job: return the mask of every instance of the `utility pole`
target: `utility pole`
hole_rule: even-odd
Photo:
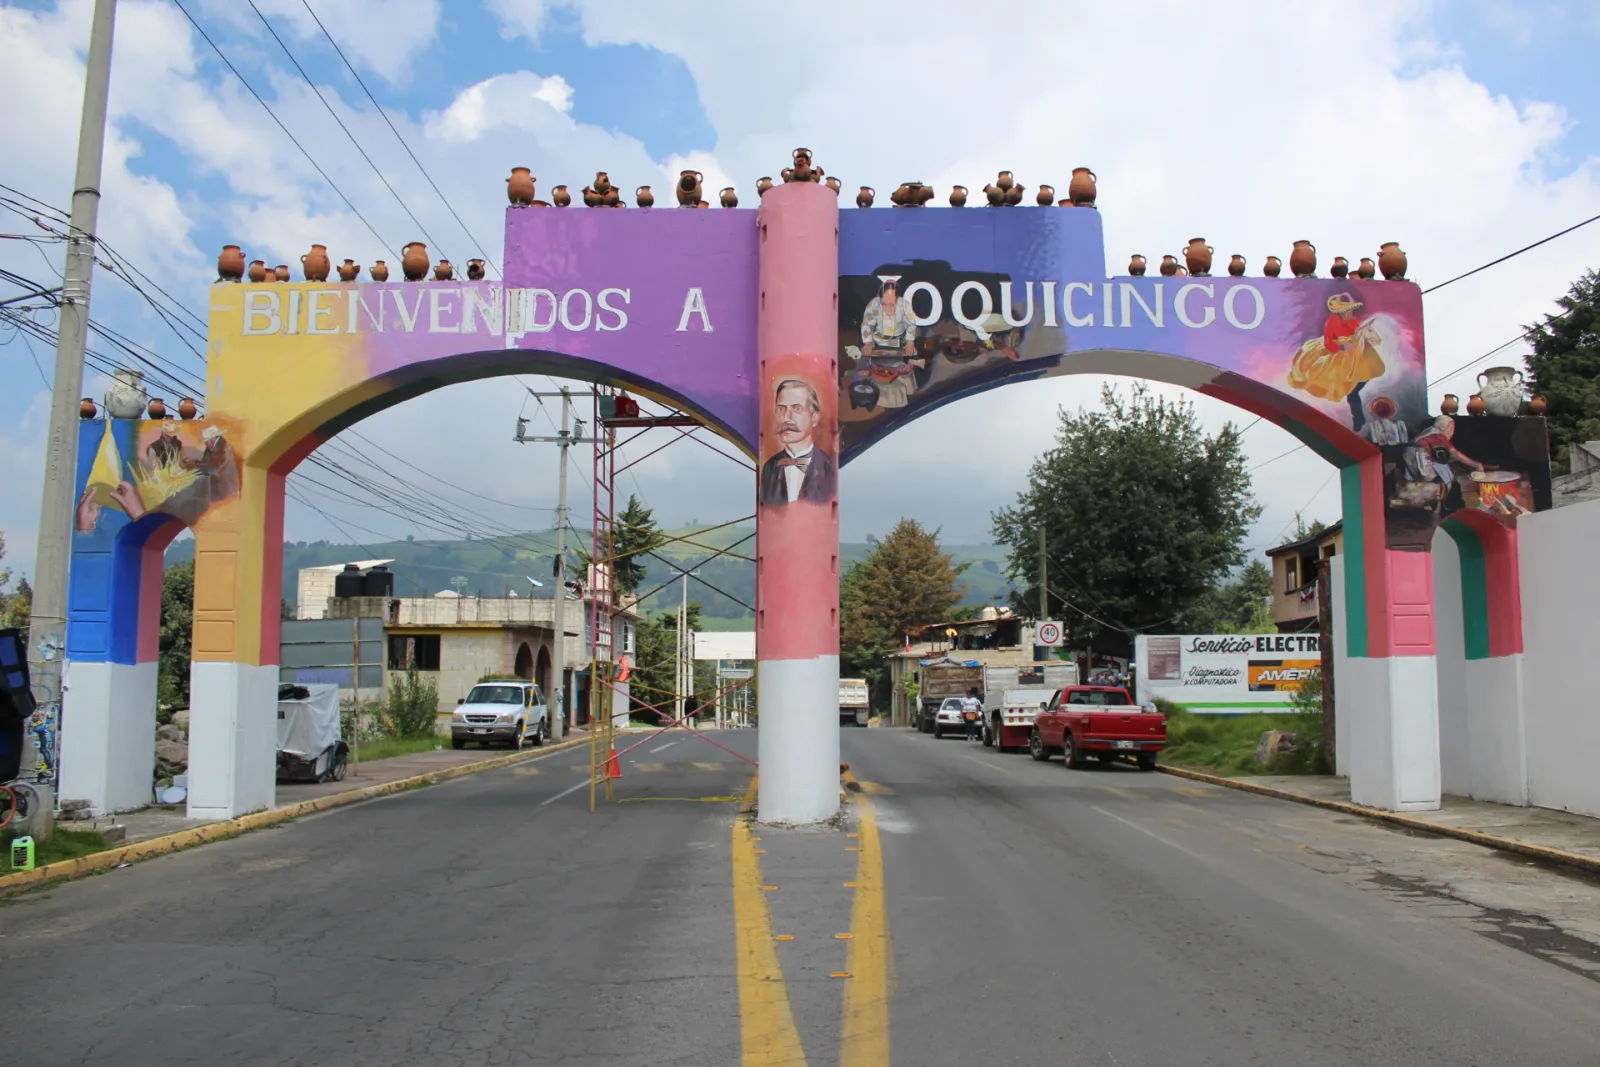
[[[58,339],[44,481],[36,551],[28,643],[31,679],[47,691],[46,704],[60,701],[60,664],[65,647],[67,589],[78,450],[78,407],[83,387],[83,372],[89,321],[89,301],[95,249],[116,0],[96,0],[92,17],[69,230],[59,309]]]
[[[570,389],[563,387],[556,393],[528,391],[534,398],[559,397],[562,401],[561,429],[556,437],[530,436],[525,433],[527,419],[518,417],[515,440],[520,443],[555,443],[558,447],[560,462],[558,481],[557,536],[553,614],[556,654],[555,672],[558,682],[548,717],[551,739],[559,741],[565,734],[565,706],[567,702],[565,679],[566,658],[565,623],[566,609],[565,562],[568,520],[567,494],[568,476],[568,450],[572,444],[594,441],[582,436],[582,420],[577,420],[574,430]],[[597,685],[599,680],[591,678],[591,686]],[[591,723],[590,728],[595,730],[597,723]]]
[[[1047,595],[1047,579],[1048,573],[1046,553],[1046,531],[1042,521],[1039,532],[1039,561],[1040,581],[1039,604],[1039,621],[1042,622],[1048,619]]]

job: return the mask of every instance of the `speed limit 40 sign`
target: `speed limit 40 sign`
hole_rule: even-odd
[[[1048,647],[1059,647],[1063,642],[1063,627],[1059,622],[1051,621],[1045,621],[1038,624],[1036,632],[1036,640],[1038,645]]]

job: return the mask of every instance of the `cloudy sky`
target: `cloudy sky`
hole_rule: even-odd
[[[1000,168],[1063,189],[1074,165],[1097,171],[1110,265],[1119,273],[1129,253],[1176,253],[1194,235],[1257,265],[1301,237],[1352,260],[1398,239],[1421,285],[1436,283],[1600,213],[1600,100],[1593,74],[1600,10],[1591,0],[1427,3],[1014,3],[1003,9],[928,0],[917,6],[813,0],[798,6],[710,0],[693,5],[523,0],[309,0],[326,28],[444,196],[430,185],[300,0],[255,1],[315,87],[314,91],[250,7],[231,0],[182,0],[188,11],[328,176],[325,181],[171,0],[122,0],[119,7],[100,232],[113,250],[199,316],[221,244],[240,243],[251,257],[294,264],[314,240],[366,264],[418,239],[455,260],[499,257],[505,174],[530,165],[544,190],[607,170],[621,187],[664,186],[685,166],[754,200],[754,183],[802,143],[847,184],[889,189],[908,179],[981,187]],[[555,494],[555,456],[509,440],[519,413],[549,430],[526,387],[550,389],[549,380],[527,377],[451,387],[376,415],[324,455],[376,482],[403,482],[438,496],[444,513],[412,518],[320,469],[297,474],[285,526],[290,540],[350,540],[548,527]],[[914,515],[958,543],[987,540],[989,512],[1013,499],[1033,458],[1050,443],[1056,409],[1094,403],[1101,382],[1079,378],[1002,389],[938,411],[879,445],[842,473],[843,536],[854,541]],[[70,196],[90,0],[0,1],[0,183],[65,210]],[[1548,311],[1574,277],[1600,259],[1600,223],[1426,297],[1431,394],[1470,393],[1475,371],[1516,358],[1520,344],[1473,363]],[[52,350],[0,324],[0,520],[13,566],[32,567]],[[679,446],[644,464],[626,481],[669,523],[734,519],[750,511],[750,476],[701,449]],[[1339,509],[1330,467],[1267,422],[1245,436],[1264,513],[1250,544],[1275,544],[1298,513],[1331,521]],[[203,362],[132,289],[106,271],[95,274],[94,316],[186,378],[203,378]],[[0,269],[58,285],[60,244],[0,239]],[[48,236],[17,214],[3,213],[0,233]],[[1254,421],[1199,397],[1205,422]],[[326,100],[395,193],[339,129]],[[91,370],[84,395],[102,396],[106,382]]]

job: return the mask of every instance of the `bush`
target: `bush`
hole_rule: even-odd
[[[434,734],[438,708],[437,688],[431,678],[423,679],[416,668],[407,670],[402,678],[391,686],[384,715],[387,732],[392,736],[407,738],[420,738]]]

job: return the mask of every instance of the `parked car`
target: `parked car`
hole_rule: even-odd
[[[1137,706],[1125,688],[1106,686],[1071,686],[1055,692],[1046,708],[1036,715],[1029,738],[1029,750],[1033,759],[1044,762],[1059,750],[1069,768],[1081,768],[1089,757],[1105,764],[1118,759],[1132,759],[1143,772],[1156,769],[1158,753],[1166,746],[1166,717],[1151,706]]]
[[[539,686],[533,682],[515,681],[480,682],[458,703],[451,720],[451,741],[453,749],[462,749],[470,741],[485,746],[501,742],[519,750],[530,740],[535,745],[541,745],[550,735],[547,704]]]
[[[962,697],[945,697],[937,707],[932,716],[931,731],[936,738],[942,738],[945,732],[953,732],[964,737],[966,728],[962,715]]]

